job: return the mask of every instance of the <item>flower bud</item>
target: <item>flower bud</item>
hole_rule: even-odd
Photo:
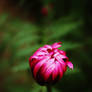
[[[41,9],[41,13],[43,16],[47,16],[48,14],[48,9],[44,7]]]
[[[32,71],[32,74],[37,83],[41,85],[55,84],[57,81],[61,79],[63,75],[67,68],[67,66],[72,69],[73,69],[73,64],[69,61],[68,57],[67,57],[65,52],[61,50],[57,49],[57,48],[61,47],[61,42],[57,42],[59,43],[55,43],[51,45],[44,45],[44,46],[39,48],[29,59],[29,63]]]

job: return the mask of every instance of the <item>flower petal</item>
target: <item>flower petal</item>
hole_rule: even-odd
[[[55,59],[49,59],[48,61],[44,63],[41,69],[42,69],[41,73],[45,73],[45,72],[48,68],[49,67],[53,64]]]
[[[66,55],[66,52],[62,50],[59,50],[59,53],[63,55]]]
[[[69,60],[67,63],[67,66],[73,70],[73,65]]]
[[[63,69],[59,63],[58,65],[59,75],[60,75],[59,79],[61,79],[63,75]]]
[[[54,59],[49,59],[48,61],[44,63],[41,69],[41,74],[45,76],[44,77],[45,80],[48,79],[49,76],[51,72],[49,71],[52,71],[47,69],[51,67],[52,70],[53,68],[52,67],[54,66],[50,66],[54,64]],[[47,71],[47,75],[46,73]]]
[[[55,67],[55,64],[51,64],[53,65],[50,65],[44,74],[44,79],[47,80],[53,71]]]
[[[62,55],[57,52],[58,53],[54,54],[54,56],[58,62],[62,63],[63,65],[64,63],[63,59],[67,57],[63,55]]]
[[[45,58],[39,61],[35,66],[33,72],[35,78],[37,73],[41,67],[49,58],[50,57],[45,57]]]
[[[33,59],[33,60],[29,62],[30,65],[33,70],[33,67],[37,64],[38,60],[34,58]]]
[[[44,48],[51,49],[53,48],[49,45],[44,45]]]
[[[52,80],[56,80],[54,79],[58,76],[59,70],[58,66],[59,68],[58,62],[55,62],[55,67],[52,73]]]
[[[54,43],[52,46],[52,48],[55,48],[53,49],[61,47],[60,43],[61,45],[61,42],[57,42],[59,43]]]

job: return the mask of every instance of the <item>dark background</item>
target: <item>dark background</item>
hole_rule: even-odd
[[[92,48],[92,39],[91,35],[92,27],[92,5],[91,0],[0,0],[0,92],[44,92],[47,90],[44,88],[42,89],[40,85],[39,85],[33,80],[29,66],[29,62],[28,60],[31,55],[40,47],[46,44],[52,44],[55,42],[62,42],[62,47],[59,48],[67,52],[67,56],[71,59],[70,60],[74,65],[74,69],[73,71],[68,69],[61,80],[55,85],[52,87],[53,92],[92,92],[92,60],[91,56],[92,51],[91,46]]]

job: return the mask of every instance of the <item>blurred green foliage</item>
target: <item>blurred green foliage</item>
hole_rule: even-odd
[[[92,67],[91,56],[92,38],[90,32],[91,30],[92,20],[88,19],[90,18],[92,19],[90,16],[90,11],[89,13],[87,9],[91,10],[86,6],[89,5],[89,1],[86,5],[87,0],[83,1],[84,0],[75,0],[77,3],[77,7],[76,4],[73,0],[68,4],[67,5],[68,0],[61,0],[57,1],[53,0],[45,0],[41,3],[45,5],[49,5],[50,3],[54,3],[54,7],[52,11],[48,13],[53,13],[46,16],[44,17],[40,16],[38,20],[34,23],[27,21],[24,20],[17,17],[13,17],[9,14],[11,13],[6,13],[0,14],[0,71],[0,82],[1,80],[0,86],[1,84],[0,92],[40,92],[44,92],[47,90],[44,88],[40,88],[42,87],[37,84],[36,84],[32,77],[31,72],[29,66],[29,62],[28,60],[31,55],[40,47],[46,44],[51,44],[55,42],[62,42],[62,47],[58,48],[67,52],[67,54],[70,59],[74,65],[74,70],[71,70],[67,69],[67,71],[61,81],[52,87],[53,92],[90,92],[92,91],[91,86],[91,76],[92,78],[91,71]],[[28,1],[22,0],[17,4],[23,6],[24,6],[26,1],[27,5],[30,2],[27,0]],[[33,3],[33,5],[37,4],[35,0]],[[63,5],[61,8],[61,4]]]

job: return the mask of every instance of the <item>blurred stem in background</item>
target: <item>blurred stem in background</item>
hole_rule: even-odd
[[[47,85],[47,92],[52,92],[52,89],[50,85]]]

